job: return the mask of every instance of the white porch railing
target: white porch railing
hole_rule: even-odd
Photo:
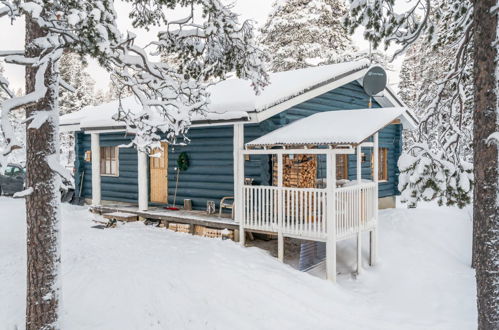
[[[373,181],[372,183],[364,183],[360,185],[354,185],[336,189],[336,234],[339,239],[343,239],[357,234],[359,230],[366,230],[375,226],[375,215],[377,210],[376,191],[376,185]]]
[[[314,240],[326,240],[327,233],[326,218],[327,210],[326,199],[326,189],[277,187],[273,186],[251,186],[245,185],[243,191],[244,210],[243,215],[243,226],[248,229],[272,232],[282,232],[285,236],[299,237]],[[364,184],[335,189],[336,199],[336,235],[339,240],[355,235],[359,230],[369,229],[375,226],[375,216],[377,208],[376,194],[376,183],[362,183]]]

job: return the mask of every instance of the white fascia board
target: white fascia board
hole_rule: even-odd
[[[124,132],[133,134],[134,132],[131,131],[124,128],[117,128],[115,129],[98,129],[84,130],[84,133],[87,134],[97,133],[98,134],[109,133]]]
[[[62,132],[66,133],[67,132],[73,132],[80,131],[81,129],[79,124],[71,124],[69,125],[62,125],[59,127],[59,131]]]
[[[216,122],[207,123],[199,124],[193,124],[189,127],[193,128],[204,127],[223,126],[229,126],[237,124],[245,124],[250,123],[250,120],[238,119],[236,120],[231,120]]]
[[[395,102],[406,109],[406,114],[404,118],[407,122],[407,126],[403,126],[409,129],[415,129],[418,127],[419,123],[417,117],[414,113],[400,98],[395,95],[397,95],[394,90],[390,87],[388,86],[384,89],[388,92],[384,96],[392,102]]]
[[[377,103],[384,107],[402,107],[406,109],[406,112],[400,117],[403,127],[406,129],[412,130],[417,128],[419,123],[418,124],[417,118],[412,111],[397,95],[390,86],[387,85],[382,93],[376,96],[373,96]],[[358,79],[357,81],[362,85],[362,79]]]
[[[273,116],[294,106],[304,102],[321,95],[329,91],[337,88],[349,83],[350,82],[359,79],[365,75],[369,68],[365,68],[349,75],[336,80],[330,83],[306,92],[269,108],[260,112],[253,112],[249,113],[251,120],[249,121],[258,123],[263,121]]]

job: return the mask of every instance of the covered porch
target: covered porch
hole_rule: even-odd
[[[269,233],[276,234],[278,238],[278,259],[284,260],[284,238],[287,237],[326,243],[326,268],[327,278],[334,282],[336,278],[336,242],[354,237],[357,241],[357,273],[362,271],[361,251],[362,233],[369,232],[370,236],[370,265],[375,265],[377,254],[378,181],[378,132],[401,116],[405,109],[401,108],[334,111],[319,113],[292,123],[246,144],[242,146],[238,153],[236,176],[236,220],[240,226],[240,242],[244,245],[245,231]],[[283,181],[283,157],[292,155],[321,155],[325,157],[326,167],[325,185],[302,188],[285,186]],[[271,185],[250,185],[245,182],[244,163],[246,157],[253,155],[269,155],[277,159],[277,180]],[[344,185],[336,179],[337,156],[356,154],[356,180]],[[361,170],[362,148],[372,148],[373,158],[373,173],[372,180],[363,180]]]

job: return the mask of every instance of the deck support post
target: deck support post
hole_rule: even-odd
[[[148,208],[148,183],[147,158],[147,154],[142,151],[138,151],[138,207],[139,211],[146,211]]]
[[[280,262],[284,262],[284,237],[282,231],[279,231],[277,237],[278,235],[278,259]]]
[[[233,141],[233,155],[234,163],[233,167],[234,177],[234,192],[235,222],[239,224],[240,228],[239,233],[239,242],[243,247],[245,244],[244,215],[244,175],[244,157],[243,153],[244,147],[244,125],[240,123],[238,124],[234,124]]]
[[[334,151],[329,151],[326,156],[326,170],[327,174],[326,179],[326,215],[327,227],[326,225],[327,232],[326,255],[326,275],[328,280],[332,282],[336,282],[336,209],[335,205],[336,173],[336,155]]]
[[[278,199],[277,201],[278,205],[277,210],[278,208],[278,215],[277,213],[278,219],[278,258],[282,263],[284,260],[284,247],[283,224],[283,217],[284,213],[283,196],[282,185],[283,187],[283,155],[278,153],[277,158],[277,177],[278,195]]]
[[[91,133],[91,157],[92,167],[91,165],[92,171],[92,206],[99,206],[101,203],[101,179],[100,172],[101,174],[100,163],[100,137],[99,133]]]
[[[357,214],[358,223],[357,244],[357,274],[360,274],[362,271],[362,230],[361,226],[362,210],[362,192],[359,193],[358,207]],[[361,147],[359,144],[356,149],[356,175],[357,185],[361,185],[362,178],[361,169],[361,159],[362,155],[361,151]]]
[[[373,180],[376,184],[376,187],[374,195],[375,202],[374,203],[375,212],[374,213],[375,218],[374,223],[374,228],[370,232],[370,266],[374,266],[376,264],[377,256],[377,236],[378,214],[378,206],[379,176],[379,134],[375,132],[373,139],[374,144],[373,149]]]

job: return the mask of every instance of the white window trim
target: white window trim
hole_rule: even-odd
[[[101,170],[101,174],[100,172],[101,177],[119,177],[119,152],[120,146],[114,146],[115,150],[116,160],[116,174],[103,174],[102,171],[102,167]],[[101,153],[99,162],[101,162],[103,154]],[[101,146],[101,148],[104,147],[114,147],[112,146]]]
[[[388,161],[388,153],[390,152],[390,148],[386,147],[379,147],[378,149],[386,149],[387,151],[386,160],[387,178],[388,179],[383,179],[383,180],[379,178],[379,174],[378,177],[378,183],[386,183],[390,182],[390,175]],[[373,176],[374,175],[372,165],[373,154],[371,152],[371,176]],[[378,163],[378,168],[380,168],[379,164]],[[379,150],[378,151],[378,156],[379,154]],[[381,158],[378,159],[381,160]]]

